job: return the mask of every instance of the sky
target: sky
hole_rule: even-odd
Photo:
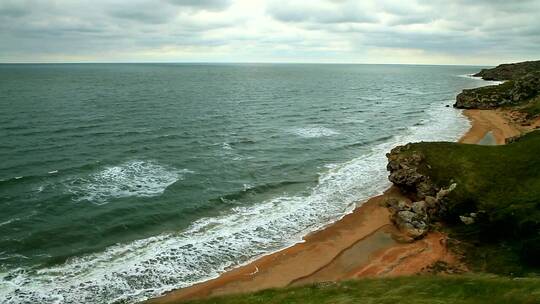
[[[256,62],[345,63],[450,64],[495,65],[501,63],[540,59],[540,0],[285,0],[103,0],[81,1],[59,0],[0,0],[0,62]]]

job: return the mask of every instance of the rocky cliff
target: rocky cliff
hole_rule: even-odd
[[[395,225],[407,236],[413,239],[418,239],[423,237],[428,231],[433,222],[439,220],[447,210],[445,201],[449,193],[455,189],[456,183],[451,184],[448,188],[442,188],[437,186],[428,175],[422,173],[422,168],[427,166],[424,155],[417,151],[412,150],[410,144],[396,147],[391,152],[387,154],[388,162],[387,169],[390,173],[389,180],[403,192],[413,199],[410,201],[391,199],[385,203],[391,212],[391,218]]]
[[[500,81],[516,79],[522,77],[531,72],[540,70],[540,61],[529,61],[525,62],[508,64],[502,64],[494,68],[488,69],[482,69],[479,73],[472,75],[477,77],[481,77],[485,80],[495,80]]]
[[[492,109],[504,106],[512,106],[522,104],[540,95],[540,66],[539,70],[530,72],[524,75],[499,85],[489,86],[465,90],[456,97],[456,102],[453,107],[464,109]]]

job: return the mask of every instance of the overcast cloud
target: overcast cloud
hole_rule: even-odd
[[[506,62],[540,59],[540,0],[372,0],[364,1],[334,0],[134,0],[127,1],[109,0],[76,1],[64,0],[0,0],[0,62],[155,62],[330,62],[456,64],[495,64]]]

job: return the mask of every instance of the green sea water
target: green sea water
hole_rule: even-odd
[[[421,140],[457,140],[469,125],[459,111],[447,107],[461,89],[487,84],[480,80],[462,76],[477,71],[479,67],[382,65],[224,64],[44,64],[40,65],[0,65],[0,299],[6,303],[108,303],[137,301],[214,277],[225,270],[298,242],[303,235],[336,220],[354,208],[356,203],[381,192],[387,185],[384,153],[397,144]]]

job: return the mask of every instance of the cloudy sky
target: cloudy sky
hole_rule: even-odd
[[[540,59],[540,0],[283,0],[94,0],[90,1],[54,0],[0,0],[0,62],[242,62],[309,62],[376,63],[463,64],[495,64],[506,62]]]

